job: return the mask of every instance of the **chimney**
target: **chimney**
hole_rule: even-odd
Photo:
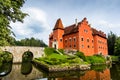
[[[75,26],[77,26],[78,25],[77,18],[75,20]]]

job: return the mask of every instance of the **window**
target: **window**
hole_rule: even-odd
[[[84,41],[83,37],[82,39],[81,37],[81,41]]]
[[[84,32],[87,33],[89,31],[85,29],[84,28]]]
[[[62,42],[62,39],[59,40]]]
[[[89,42],[89,39],[87,39],[87,42]]]
[[[76,38],[73,38],[74,43],[76,40]]]
[[[66,38],[65,43],[67,43],[67,39]]]
[[[76,47],[75,43],[74,46],[75,47]]]
[[[69,47],[71,48],[71,44]]]
[[[92,44],[94,42],[92,39]]]
[[[100,46],[99,47],[100,49]]]
[[[90,48],[89,44],[87,47]]]
[[[56,41],[56,39],[53,40]]]
[[[69,41],[71,41],[71,38],[69,38]]]
[[[84,48],[84,45],[82,45],[82,48]]]

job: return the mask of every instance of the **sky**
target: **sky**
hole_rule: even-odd
[[[24,23],[20,23],[20,22],[13,23],[11,22],[12,31],[15,33],[16,37],[17,40],[34,37],[35,38],[42,40],[47,44],[48,44],[49,39],[49,35],[54,27],[57,19],[60,18],[62,20],[64,27],[71,25],[75,23],[75,20],[76,18],[79,23],[85,17],[87,18],[88,22],[91,26],[91,27],[101,30],[107,34],[111,31],[119,36],[120,36],[120,0],[26,0],[26,1],[22,8],[20,9],[24,12],[30,14],[24,19]]]

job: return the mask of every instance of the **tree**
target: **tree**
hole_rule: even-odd
[[[43,47],[47,47],[47,46],[42,40],[36,39],[32,37],[33,38],[28,39],[30,38],[26,38],[19,41],[15,41],[15,45],[18,46],[30,46]]]
[[[114,33],[110,31],[110,33],[108,33],[108,41],[107,39],[108,45],[108,54],[110,55],[114,55],[114,50],[116,38],[117,37]]]
[[[116,56],[120,56],[120,38],[119,36],[116,40],[114,49],[114,53]]]
[[[22,7],[25,2],[25,0],[0,0],[0,46],[11,45],[9,44],[14,43],[10,41],[13,41],[13,37],[10,35],[14,35],[14,34],[11,30],[10,23],[11,21],[14,22],[18,21],[23,22],[23,20],[27,14],[22,12],[20,8]]]

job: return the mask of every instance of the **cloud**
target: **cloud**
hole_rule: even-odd
[[[39,39],[45,39],[45,42],[47,43],[47,40],[46,39],[47,38],[48,39],[47,37],[46,37],[46,38],[44,38],[42,37],[45,36],[49,36],[46,34],[50,34],[48,33],[50,28],[47,21],[47,14],[45,13],[46,12],[38,8],[32,7],[30,8],[24,8],[23,11],[24,12],[28,13],[30,15],[28,16],[24,19],[24,23],[17,22],[15,23],[11,23],[11,25],[12,29],[16,36],[16,39],[20,39],[34,37]]]

